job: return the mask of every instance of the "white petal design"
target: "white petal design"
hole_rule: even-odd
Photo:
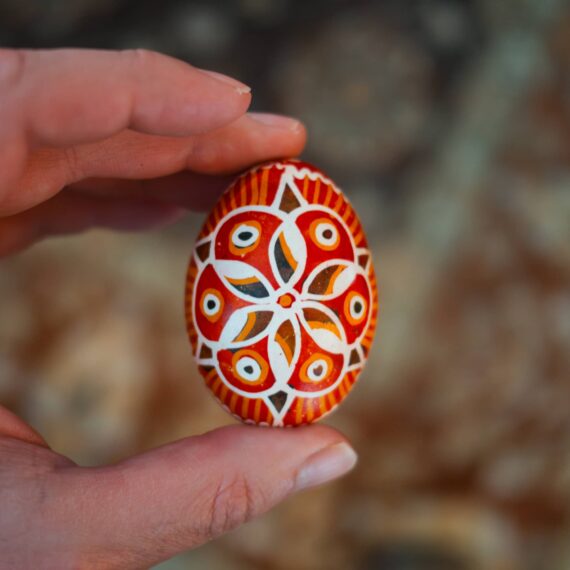
[[[229,318],[221,334],[220,341],[220,345],[225,347],[238,348],[256,343],[263,337],[268,335],[271,328],[271,323],[274,314],[271,305],[265,306],[254,305],[236,310]]]
[[[279,321],[275,318],[271,328],[268,349],[270,364],[276,379],[276,385],[285,386],[289,380],[297,362],[299,357],[301,348],[300,337],[300,327],[297,318],[291,313],[291,318],[286,317]],[[289,329],[289,334],[283,333]]]
[[[268,280],[260,271],[248,264],[240,261],[216,260],[214,263],[214,267],[217,273],[231,292],[243,300],[254,303],[261,303],[265,304],[276,301],[276,295],[274,290]]]
[[[355,276],[359,271],[358,266],[345,260],[338,260],[332,259],[324,262],[319,265],[311,272],[303,285],[302,293],[304,298],[311,300],[325,300],[332,299],[344,293],[354,280]]]
[[[304,272],[307,255],[307,250],[305,241],[297,225],[291,219],[287,219],[279,228],[272,239],[270,245],[270,261],[273,273],[277,281],[282,287],[289,286],[294,286]]]
[[[303,304],[303,310],[299,315],[300,322],[307,332],[322,349],[335,354],[343,354],[347,352],[347,347],[346,334],[341,322],[335,313],[329,308],[319,302],[305,301]],[[310,310],[315,310],[325,315],[328,321],[318,323],[307,320],[307,315]]]

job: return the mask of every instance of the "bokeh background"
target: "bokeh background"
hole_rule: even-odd
[[[328,0],[145,1],[141,0],[0,0],[0,44],[31,47],[72,46],[115,48],[148,47],[236,76],[253,87],[253,109],[294,114],[307,124],[310,138],[305,158],[323,168],[345,190],[362,217],[374,251],[381,290],[380,329],[369,366],[346,403],[327,421],[349,435],[361,456],[357,469],[342,481],[298,497],[229,536],[160,565],[161,569],[314,570],[568,570],[570,566],[570,2],[561,0],[389,0],[383,2]],[[0,401],[30,421],[56,450],[87,466],[110,462],[165,442],[233,422],[210,398],[192,363],[183,317],[183,292],[186,263],[202,216],[194,214],[169,229],[144,235],[119,235],[97,230],[76,238],[51,239],[0,264]]]

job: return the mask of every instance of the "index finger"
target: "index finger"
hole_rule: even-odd
[[[250,102],[249,88],[233,79],[197,69],[179,60],[147,50],[110,51],[75,49],[56,50],[0,50],[0,124],[4,133],[0,132],[0,140],[10,134],[18,140],[22,134],[30,144],[56,146],[71,145],[105,138],[128,127],[146,133],[174,136],[190,135],[209,131],[229,123],[245,113]]]

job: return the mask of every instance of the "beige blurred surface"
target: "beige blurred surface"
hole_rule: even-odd
[[[288,501],[273,512],[222,539],[161,565],[163,569],[313,570],[566,570],[570,565],[570,7],[566,2],[443,2],[342,4],[319,19],[307,7],[308,19],[289,20],[293,2],[241,2],[239,14],[190,2],[181,21],[214,27],[219,42],[211,45],[194,30],[194,45],[181,44],[182,55],[215,63],[244,34],[250,38],[235,66],[257,83],[246,62],[265,63],[250,53],[263,43],[265,30],[286,28],[259,83],[261,102],[301,117],[309,127],[308,159],[329,170],[353,202],[368,231],[379,277],[381,308],[379,331],[368,368],[344,405],[326,421],[349,435],[361,457],[357,469],[346,479]],[[87,466],[109,462],[171,440],[233,422],[209,396],[193,364],[185,332],[183,294],[186,265],[201,218],[195,214],[170,229],[145,235],[116,235],[98,230],[79,237],[49,240],[0,264],[0,401],[30,421],[56,450]],[[125,43],[147,40],[148,32],[141,18],[120,36]],[[164,35],[152,36],[160,49],[168,49]],[[20,13],[19,26],[31,26]]]

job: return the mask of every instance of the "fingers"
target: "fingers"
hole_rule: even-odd
[[[356,456],[343,437],[332,429],[321,426],[284,430],[233,426],[172,444],[111,467],[94,471],[72,470],[62,474],[61,484],[66,493],[62,502],[69,506],[52,519],[52,525],[63,524],[64,517],[71,516],[83,526],[78,529],[81,541],[80,550],[93,552],[90,564],[104,563],[108,567],[134,568],[150,566],[179,552],[203,543],[238,526],[271,508],[294,492],[320,484],[343,475],[355,465]]]
[[[282,156],[294,156],[300,153],[305,141],[305,130],[297,121],[280,117],[251,114],[214,133],[191,138],[176,138],[158,137],[125,131],[103,143],[78,146],[73,150],[53,149],[37,151],[17,190],[4,205],[4,213],[21,212],[0,218],[0,257],[23,249],[43,237],[78,232],[94,227],[133,230],[144,229],[176,220],[181,214],[181,209],[208,210],[232,180],[233,176],[214,176],[208,172],[235,171],[251,164]],[[72,183],[62,195],[54,196],[62,188]],[[190,168],[207,174],[190,172],[184,168]],[[145,177],[158,177],[146,181]]]
[[[52,196],[65,186],[87,178],[116,178],[139,179],[163,177],[182,170],[191,170],[205,174],[217,174],[234,172],[256,163],[285,156],[296,156],[302,151],[306,138],[304,127],[296,120],[270,115],[249,114],[226,126],[210,133],[184,138],[163,137],[147,135],[128,130],[115,135],[104,141],[60,149],[41,149],[31,155],[28,168],[13,191],[0,206],[0,213],[5,215],[26,209]]]
[[[186,136],[216,129],[233,121],[245,113],[251,101],[249,89],[237,81],[219,74],[199,70],[181,61],[147,50],[108,51],[69,49],[59,50],[0,50],[0,202],[13,196],[14,185],[23,171],[30,149],[41,147],[66,147],[107,138],[127,128],[146,133],[169,136]]]
[[[304,146],[306,135],[303,127],[297,120],[279,117],[279,122],[272,124],[260,121],[256,114],[250,113],[221,129],[199,136],[183,138],[149,136],[131,131],[125,131],[103,142],[74,147],[72,152],[68,150],[53,150],[48,153],[38,154],[38,165],[44,172],[48,169],[67,185],[87,177],[104,177],[138,179],[161,177],[184,169],[204,174],[225,174],[235,172],[253,164],[273,158],[298,155]]]
[[[1,117],[16,117],[18,127],[27,134],[31,143],[40,146],[67,146],[106,138],[126,128],[153,134],[176,136],[206,132],[220,127],[236,119],[245,112],[250,102],[249,88],[230,78],[201,71],[183,62],[158,53],[142,50],[133,50],[118,52],[93,50],[63,49],[59,50],[0,50],[0,96],[2,100]]]
[[[148,198],[114,198],[85,195],[66,191],[35,207],[22,213],[0,219],[0,258],[17,252],[46,237],[82,232],[95,227],[132,231],[152,228],[176,221],[187,212],[179,207]]]

